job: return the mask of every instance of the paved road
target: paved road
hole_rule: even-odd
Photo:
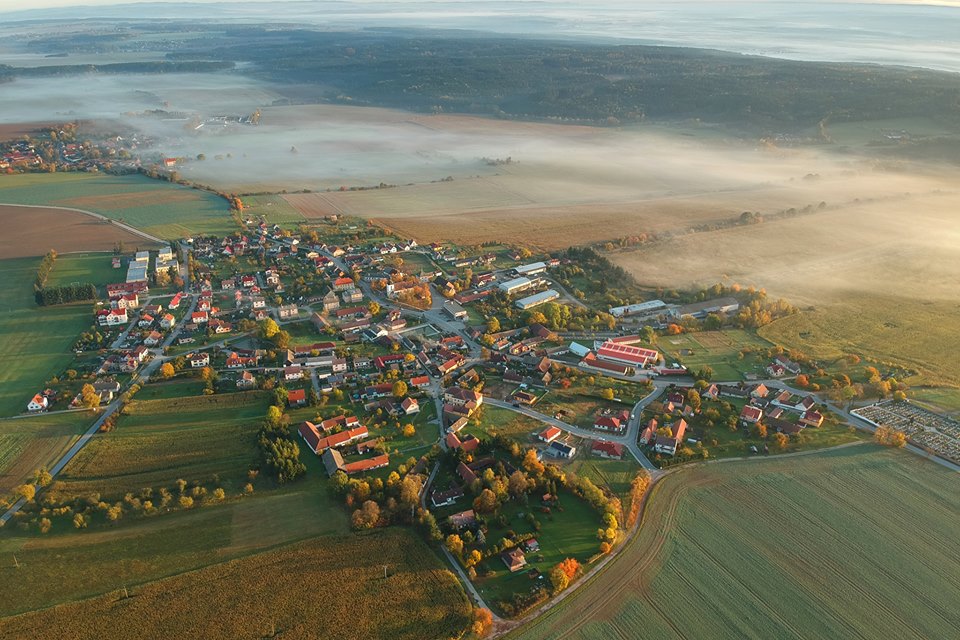
[[[626,447],[641,466],[650,471],[659,471],[645,456],[637,443],[637,437],[639,430],[639,415],[643,408],[657,397],[662,390],[656,387],[653,391],[635,405],[633,411],[634,419],[630,420],[626,431],[622,436],[585,428],[570,424],[522,405],[518,407],[508,402],[485,397],[484,403],[493,406],[513,411],[567,431],[579,437],[590,439],[600,439],[621,444]]]

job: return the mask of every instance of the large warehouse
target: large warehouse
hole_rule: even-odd
[[[645,367],[657,362],[659,358],[659,354],[656,350],[616,343],[608,340],[597,349],[597,357],[606,360],[623,363],[638,367]]]

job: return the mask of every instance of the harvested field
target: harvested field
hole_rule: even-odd
[[[34,205],[51,205],[84,209],[120,221],[160,238],[173,239],[203,233],[225,234],[235,230],[236,226],[229,213],[226,201],[210,193],[137,175],[119,176],[78,173],[57,173],[53,174],[25,174],[0,177],[0,202]],[[132,243],[143,245],[149,242],[141,238]]]
[[[32,635],[42,627],[52,636],[78,638],[232,638],[269,636],[272,630],[286,638],[340,638],[344,640],[458,638],[469,622],[470,603],[457,580],[419,538],[404,529],[388,529],[361,536],[322,538],[243,559],[235,560],[132,589],[132,599],[119,599],[116,592],[92,600],[77,602],[0,621],[0,635],[23,637]],[[292,597],[292,591],[308,590],[308,597]],[[388,578],[383,577],[384,564],[388,567]]]
[[[153,245],[148,240],[131,232],[79,212],[58,209],[0,205],[0,223],[5,231],[0,236],[0,259],[41,256],[51,249],[55,249],[59,254],[82,251],[111,251],[117,242],[122,242],[128,246],[141,246],[145,248]]]
[[[960,594],[955,577],[960,568],[953,532],[960,503],[960,475],[902,451],[863,445],[800,457],[702,465],[672,474],[653,487],[638,534],[603,572],[552,610],[508,636],[517,639],[566,638],[709,637],[720,638],[826,637],[835,638],[886,637],[913,638],[954,637],[960,628],[960,615],[954,605]]]
[[[0,123],[0,141],[6,141],[20,138],[25,135],[29,135],[41,130],[44,130],[54,125],[37,122],[25,122],[23,123]]]

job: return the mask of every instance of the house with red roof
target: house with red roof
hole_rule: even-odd
[[[750,405],[746,405],[742,410],[740,416],[741,424],[745,426],[758,423],[763,417],[763,411],[761,408]]]
[[[307,401],[307,394],[305,389],[298,389],[294,390],[288,390],[287,397],[288,406],[293,407],[298,407],[306,405]]]
[[[656,419],[650,419],[641,433],[639,440],[640,444],[651,444],[656,438],[656,434],[658,423]]]
[[[538,439],[546,443],[552,442],[562,434],[562,430],[560,428],[551,425],[546,428],[538,434]]]
[[[657,438],[654,446],[654,450],[659,453],[670,455],[675,455],[677,449],[685,434],[688,424],[683,418],[670,425],[671,437],[667,438],[659,437]]]
[[[614,459],[622,459],[624,451],[624,448],[622,444],[606,441],[595,441],[591,450],[593,454],[603,458]]]
[[[328,448],[340,447],[355,441],[368,437],[368,431],[365,426],[361,426],[324,437],[316,425],[306,421],[299,426],[299,433],[307,445],[314,453],[318,455]]]

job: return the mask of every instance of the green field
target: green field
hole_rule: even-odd
[[[539,618],[508,636],[516,640],[618,638],[771,638],[794,637],[845,638],[954,638],[960,625],[960,584],[956,579],[960,566],[955,541],[956,515],[960,510],[960,475],[900,450],[863,445],[788,459],[703,465],[670,474],[653,488],[638,534],[612,563],[576,593]]]
[[[528,566],[537,568],[544,575],[544,579],[533,582],[524,569],[511,574],[498,555],[485,559],[480,565],[479,573],[483,575],[482,569],[490,569],[493,574],[478,578],[474,582],[481,594],[488,603],[510,598],[515,593],[526,593],[533,584],[540,584],[549,588],[549,581],[546,576],[556,564],[567,558],[575,558],[583,565],[598,552],[597,528],[601,525],[600,514],[585,502],[567,491],[561,491],[561,508],[554,507],[550,514],[538,513],[536,496],[531,496],[530,507],[524,507],[518,503],[508,502],[500,510],[508,519],[508,526],[500,528],[495,523],[489,524],[488,539],[497,541],[511,531],[521,534],[534,533],[540,545],[540,552],[526,554]],[[532,510],[543,528],[536,533],[521,514]]]
[[[536,434],[544,429],[546,425],[538,420],[526,416],[507,409],[490,406],[483,406],[479,424],[471,424],[463,430],[463,434],[471,434],[481,438],[490,438],[499,434],[517,441],[522,444],[530,441]]]
[[[424,638],[459,638],[469,622],[470,604],[457,579],[419,538],[409,531],[393,528],[358,536],[314,538],[299,544],[224,563],[143,586],[129,585],[129,598],[122,599],[123,575],[116,575],[105,596],[0,620],[0,637],[38,637],[38,628],[45,637],[113,639],[118,638],[188,638],[223,639],[277,637],[288,639],[338,638],[342,640],[420,640]],[[218,529],[208,532],[197,527],[198,538],[173,540],[186,549],[199,548],[197,541],[228,532]],[[99,566],[113,566],[114,558],[93,556],[88,560],[99,576]],[[143,562],[161,561],[152,554],[169,550],[146,547],[142,551]],[[47,576],[50,583],[58,583],[62,577],[52,572]],[[127,544],[117,552],[122,555],[134,550]],[[4,566],[0,575],[17,572]],[[35,567],[24,563],[23,571],[35,571]],[[65,548],[64,553],[73,559],[76,554]]]
[[[104,285],[114,282],[122,282],[125,277],[125,267],[118,269],[112,268],[112,261],[113,255],[109,253],[83,253],[81,254],[64,254],[58,255],[55,265],[48,278],[47,285],[52,286],[68,285],[75,283],[92,283],[98,286],[100,293],[104,294]]]
[[[60,477],[63,487],[59,494],[73,497],[93,492],[116,499],[145,487],[171,486],[177,479],[206,481],[217,475],[227,492],[237,492],[246,482],[246,473],[255,464],[257,456],[256,434],[269,402],[269,395],[260,391],[220,395],[187,397],[172,399],[143,400],[137,397],[128,408],[129,415],[121,416],[115,429],[92,440],[67,466]]]
[[[0,290],[0,416],[15,415],[25,411],[27,403],[34,394],[43,390],[44,382],[54,376],[59,375],[72,358],[71,348],[81,332],[89,328],[93,320],[90,302],[41,308],[36,306],[32,289],[39,258],[16,259],[0,260],[0,270],[4,275],[4,285]],[[73,271],[70,265],[87,260],[65,256],[58,258],[53,274],[62,266]]]
[[[210,193],[137,175],[122,176],[96,175],[81,173],[57,173],[53,174],[25,174],[5,176],[0,181],[0,203],[61,206],[91,211],[126,223],[153,235],[166,239],[175,239],[197,234],[225,234],[236,230],[236,225],[230,215],[226,201]]]
[[[586,451],[563,468],[565,472],[588,478],[597,486],[608,490],[620,499],[624,513],[630,513],[630,497],[631,483],[641,468],[628,452],[624,453],[624,459],[620,460],[606,459],[590,455]]]
[[[679,361],[692,371],[709,365],[714,371],[713,379],[726,381],[741,380],[744,374],[753,373],[765,377],[764,368],[766,361],[750,357],[739,359],[739,353],[742,348],[766,349],[774,345],[746,330],[730,329],[718,331],[708,331],[661,337],[657,345],[667,356],[668,362]]]
[[[52,414],[7,420],[0,420],[0,498],[4,497],[15,487],[31,477],[34,471],[41,467],[51,468],[54,462],[63,454],[92,423],[93,419],[88,412],[73,412],[64,414]]]

